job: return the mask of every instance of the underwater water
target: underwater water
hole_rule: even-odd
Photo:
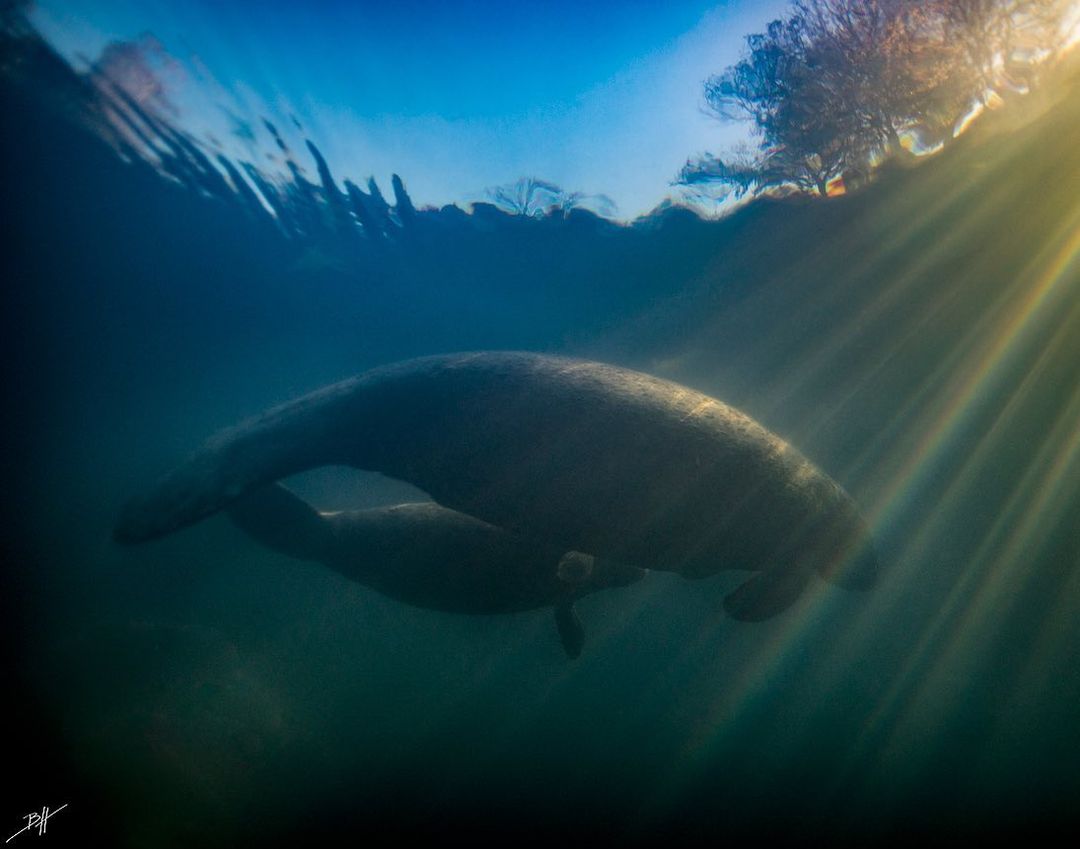
[[[16,789],[2,804],[12,834],[30,811],[63,805],[42,840],[119,846],[272,845],[454,833],[495,842],[549,839],[880,842],[893,839],[1023,837],[1080,824],[1080,156],[1080,77],[1067,69],[1031,99],[987,119],[926,162],[887,169],[865,190],[838,198],[764,198],[713,221],[676,206],[624,223],[581,208],[564,215],[514,216],[493,206],[425,208],[396,183],[392,203],[349,192],[315,147],[290,153],[307,176],[278,186],[279,211],[232,190],[218,167],[129,103],[119,107],[162,154],[156,163],[115,145],[82,81],[30,31],[5,36],[2,108],[4,487],[5,744]],[[872,590],[849,591],[816,577],[791,609],[759,623],[725,616],[722,599],[749,576],[737,569],[692,582],[665,570],[577,601],[586,639],[579,659],[566,658],[550,608],[479,616],[412,607],[324,568],[260,546],[220,515],[145,545],[119,546],[111,534],[123,505],[220,429],[367,369],[421,355],[478,350],[524,350],[599,360],[672,380],[734,405],[792,444],[850,493],[872,529],[882,573]],[[323,511],[425,500],[409,483],[335,465],[289,478],[290,488]],[[365,231],[354,225],[363,213],[385,216]]]

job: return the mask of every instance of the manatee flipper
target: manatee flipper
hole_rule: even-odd
[[[318,561],[330,536],[330,524],[312,507],[280,484],[273,484],[252,491],[227,505],[226,512],[234,524],[264,546],[297,559]]]
[[[565,651],[569,658],[574,659],[580,656],[584,643],[585,636],[583,626],[573,606],[573,600],[568,599],[558,602],[554,607],[556,625]]]
[[[592,574],[595,562],[595,558],[591,555],[576,551],[569,551],[564,554],[557,565],[557,577],[566,584],[577,586],[586,583]]]
[[[724,598],[723,605],[725,612],[734,619],[742,621],[761,621],[775,616],[789,608],[800,596],[811,578],[808,570],[797,568],[774,568],[758,574],[738,587]]]

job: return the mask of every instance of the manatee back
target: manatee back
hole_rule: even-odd
[[[498,352],[418,360],[386,372],[368,385],[368,420],[379,420],[378,438],[357,440],[352,464],[415,483],[441,504],[518,533],[545,539],[560,547],[646,567],[712,573],[721,568],[754,568],[779,546],[785,531],[800,524],[836,492],[799,452],[738,410],[685,386],[606,364],[524,353]]]
[[[858,548],[865,533],[847,495],[788,444],[739,411],[684,386],[611,365],[518,352],[495,352],[429,357],[384,367],[305,396],[218,436],[124,511],[113,535],[126,542],[151,539],[203,518],[257,487],[318,465],[343,464],[380,472],[417,485],[440,504],[515,533],[543,540],[561,552],[576,550],[612,560],[694,576],[711,574],[722,568],[765,568],[779,559],[801,559],[828,573],[837,548],[830,539],[852,540],[843,549]]]

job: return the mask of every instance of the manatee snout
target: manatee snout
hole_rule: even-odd
[[[869,529],[852,503],[846,501],[841,503],[818,528],[814,545],[817,570],[822,576],[841,587],[852,590],[869,590],[875,585],[879,569],[878,557]]]
[[[875,584],[878,568],[877,557],[867,528],[852,504],[840,502],[837,509],[824,512],[822,521],[806,523],[770,557],[766,567],[726,596],[723,604],[726,614],[737,620],[751,622],[767,620],[787,609],[801,597],[815,571],[829,581],[850,590],[868,590]]]

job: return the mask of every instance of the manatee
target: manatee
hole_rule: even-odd
[[[867,526],[847,493],[789,444],[740,411],[686,386],[612,365],[525,352],[484,352],[426,357],[380,367],[286,403],[215,436],[145,494],[127,503],[113,531],[118,542],[147,541],[207,517],[247,492],[290,475],[322,465],[348,465],[412,483],[441,505],[542,544],[620,563],[702,578],[730,568],[761,572],[725,599],[725,610],[739,619],[764,619],[784,609],[798,597],[813,572],[849,588],[869,588],[878,565]]]
[[[572,606],[578,598],[604,588],[625,586],[643,578],[645,570],[598,559],[579,552],[561,552],[552,546],[538,545],[477,519],[430,502],[409,503],[380,508],[324,513],[317,511],[279,483],[255,490],[230,503],[225,510],[233,522],[261,544],[294,558],[321,563],[348,578],[395,599],[422,608],[473,614],[509,613],[553,606],[557,628],[567,655],[576,659],[584,644],[584,630]]]

